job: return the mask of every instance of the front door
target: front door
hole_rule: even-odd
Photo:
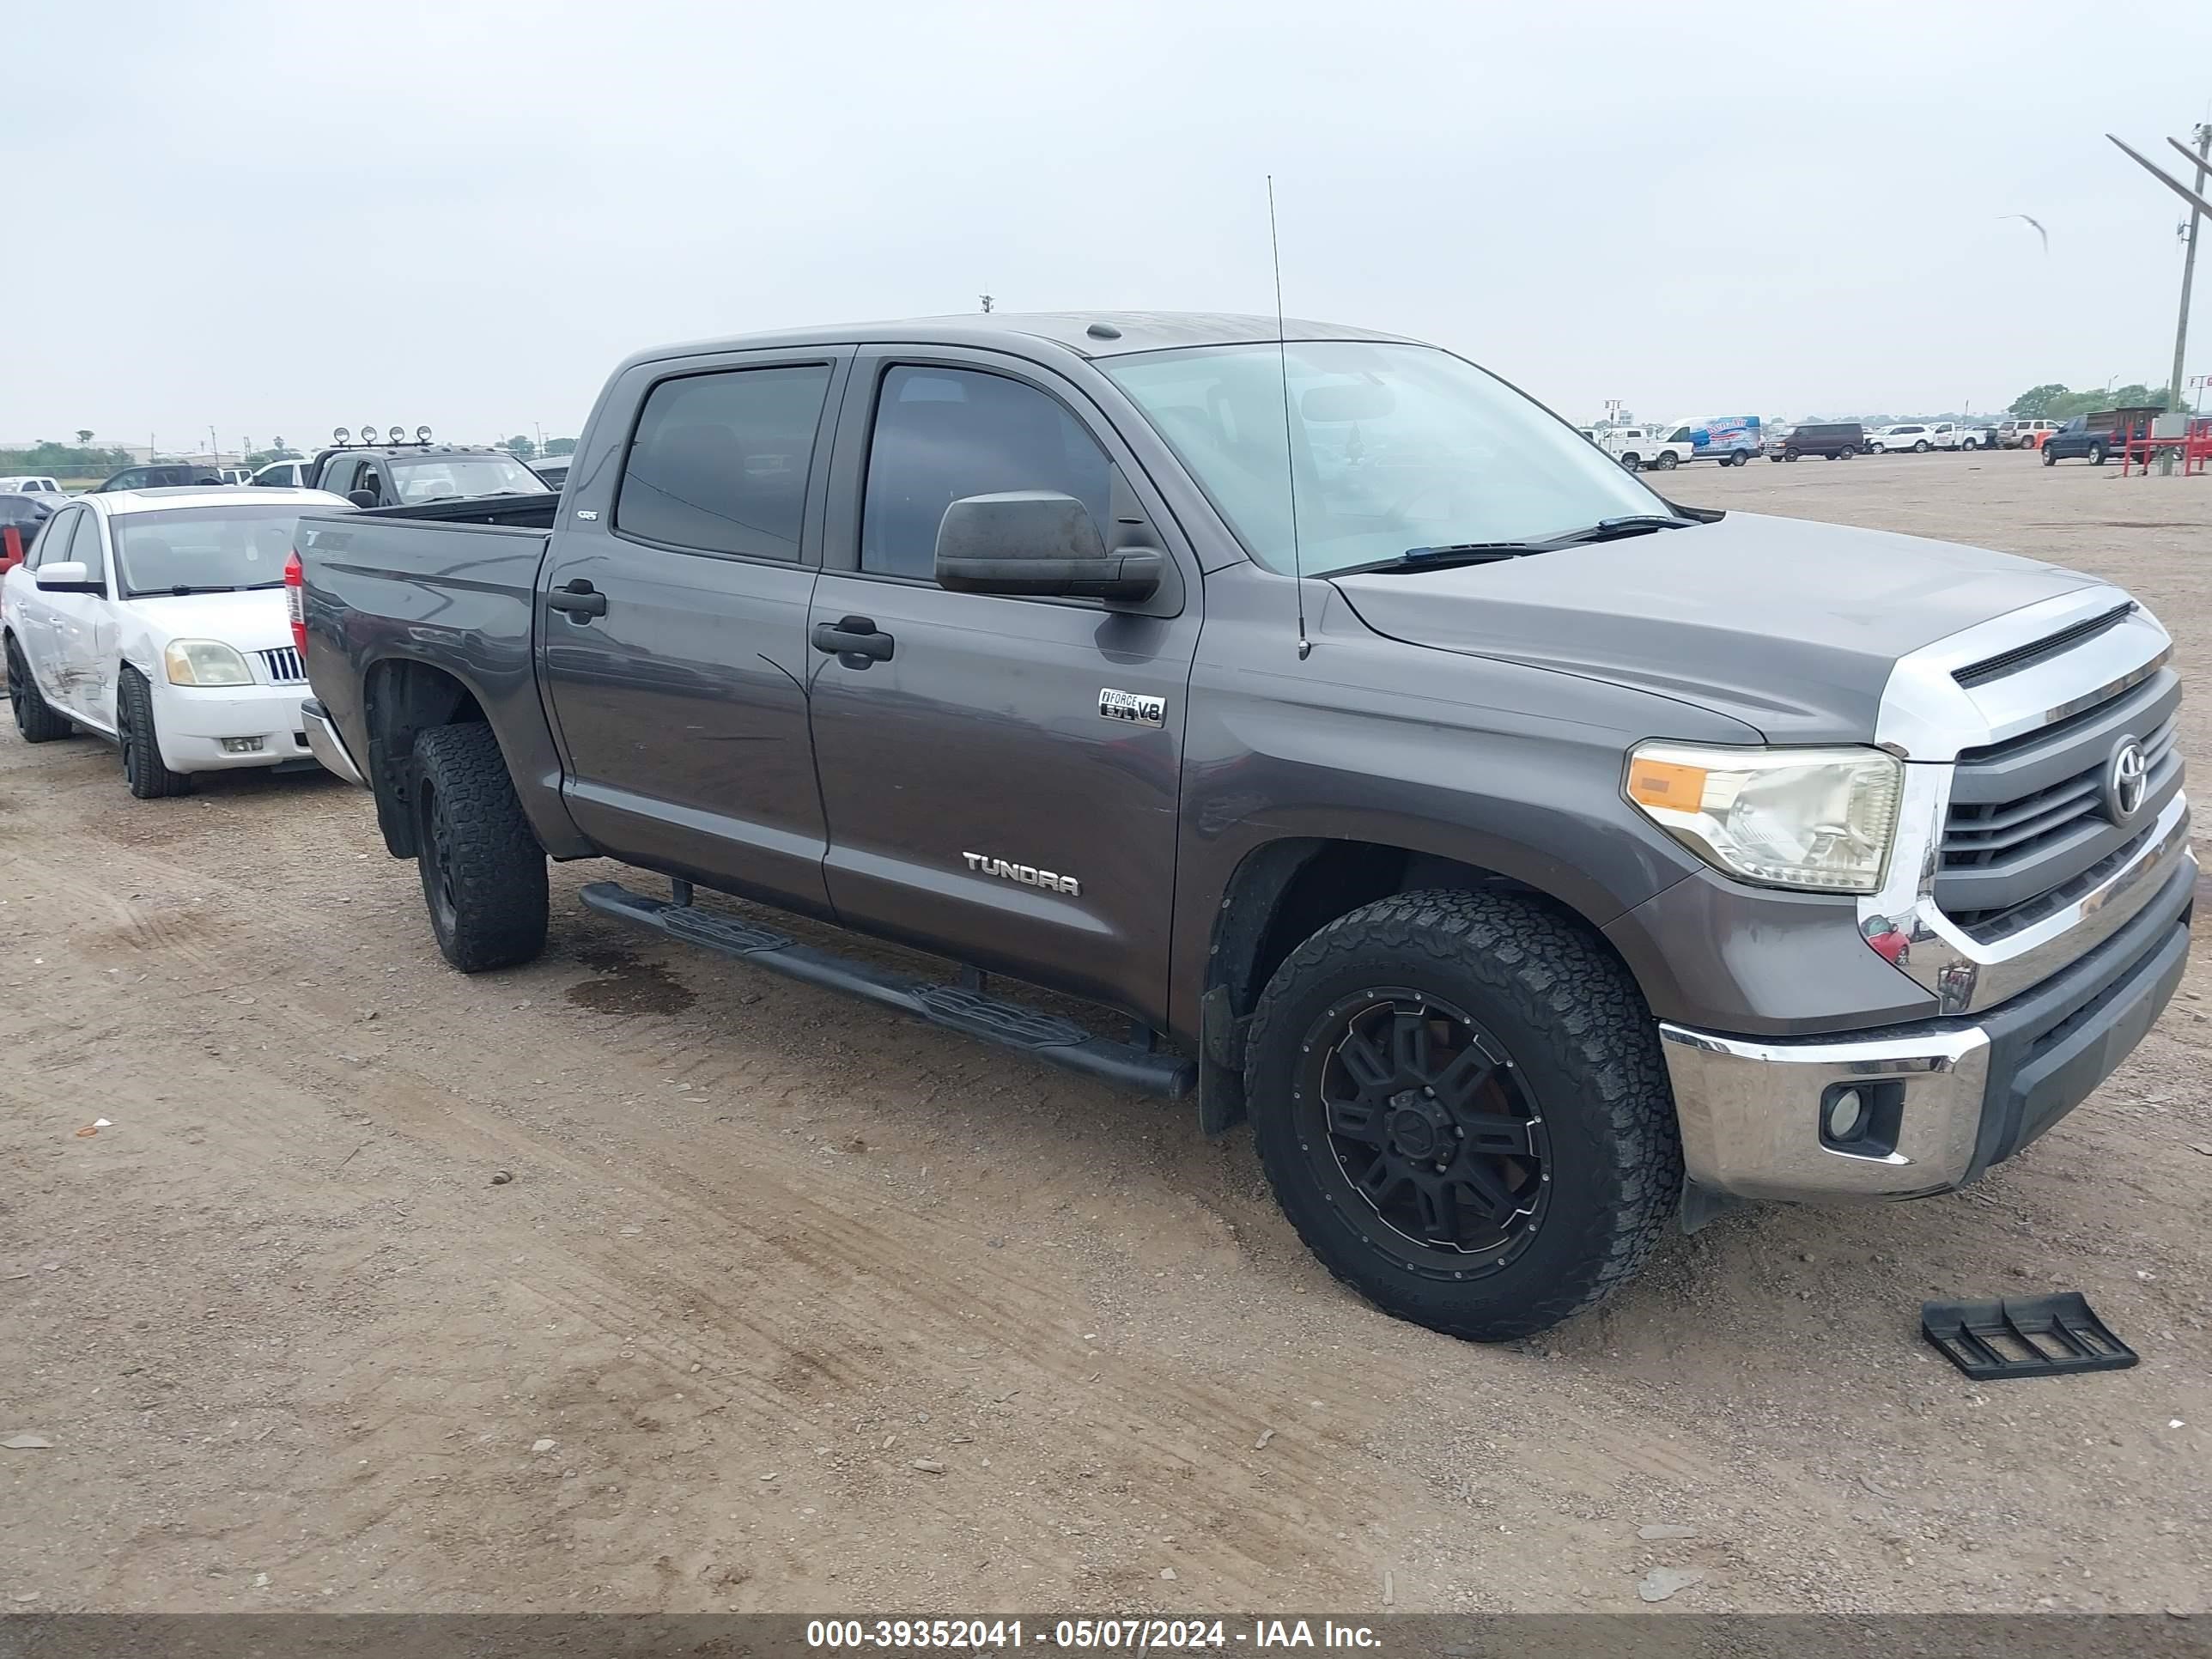
[[[1110,611],[1097,603],[952,593],[933,580],[935,535],[947,504],[966,495],[1013,489],[1058,490],[1085,502],[1110,545],[1158,544],[1166,515],[1111,428],[1077,390],[1048,374],[979,351],[864,356],[845,403],[826,568],[812,597],[813,626],[885,636],[889,656],[811,650],[812,732],[830,835],[827,886],[839,921],[1160,1019],[1164,1011],[1184,704],[1200,619],[1196,568],[1176,551],[1176,582],[1152,615]]]
[[[88,582],[109,586],[107,593],[40,590],[38,598],[48,618],[52,684],[44,688],[51,703],[103,732],[114,730],[114,698],[120,636],[109,599],[119,596],[99,514],[88,507],[78,510],[65,553],[42,536],[42,567],[66,562],[83,564]]]
[[[821,869],[825,838],[805,708],[807,607],[817,575],[822,483],[814,458],[834,417],[850,349],[816,350],[637,367],[609,398],[609,407],[643,406],[629,441],[564,495],[538,602],[543,683],[564,757],[566,804],[576,825],[611,855],[780,904],[827,914]]]

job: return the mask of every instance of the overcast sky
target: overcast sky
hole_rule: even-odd
[[[1770,0],[1644,4],[1273,3],[145,3],[10,9],[7,177],[39,210],[38,242],[9,252],[0,442],[93,429],[112,442],[313,440],[338,424],[425,422],[456,439],[577,429],[612,362],[646,344],[798,324],[973,310],[987,289],[1006,308],[1270,309],[1264,173],[1276,174],[1289,311],[1417,334],[1466,352],[1579,420],[1616,397],[1644,416],[1997,408],[2033,382],[2164,380],[2179,279],[2178,203],[2104,141],[2109,129],[2148,151],[2212,114],[2212,7],[2185,3],[2121,15],[2081,1],[1798,6]],[[2212,369],[2212,302],[2200,301],[2192,372]]]

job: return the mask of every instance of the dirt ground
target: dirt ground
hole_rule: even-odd
[[[554,945],[528,970],[465,980],[431,946],[412,870],[383,855],[365,796],[324,777],[224,781],[184,801],[133,802],[111,750],[88,739],[28,748],[6,730],[0,760],[0,1432],[52,1442],[0,1454],[0,1606],[10,1609],[1028,1611],[1630,1610],[1653,1566],[1703,1572],[1668,1610],[2209,1610],[2212,1189],[2212,952],[2130,1066],[2048,1137],[1971,1192],[1891,1210],[1748,1212],[1670,1243],[1626,1295],[1540,1341],[1478,1348],[1384,1318],[1335,1286],[1277,1217],[1244,1133],[1209,1141],[1184,1107],[1115,1092],[724,960],[659,945],[580,908],[574,891],[609,866],[557,866]],[[1973,540],[2109,574],[2154,606],[2200,686],[2212,645],[2212,480],[2148,480],[2002,453],[1685,471],[1666,482],[1680,499]],[[1920,1344],[1920,1300],[2079,1288],[2144,1357],[2130,1372],[1976,1388]],[[2212,694],[2185,710],[2185,749],[2203,755]]]

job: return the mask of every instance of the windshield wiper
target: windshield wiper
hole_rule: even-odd
[[[171,596],[181,597],[208,593],[240,592],[237,586],[229,585],[195,585],[180,583],[173,585],[165,591]],[[274,585],[281,586],[281,582]]]
[[[1490,542],[1413,547],[1396,556],[1327,572],[1328,576],[1337,576],[1407,570],[1442,568],[1498,561],[1549,550],[1555,544],[1527,542]]]
[[[1327,573],[1340,575],[1444,568],[1549,552],[1567,547],[1607,541],[1668,529],[1686,527],[1697,521],[1667,515],[1638,514],[1607,519],[1590,526],[1539,540],[1473,543],[1414,547],[1396,556]]]
[[[1595,543],[1663,530],[1687,527],[1696,521],[1668,515],[1650,514],[1632,514],[1604,520],[1585,531],[1571,532],[1557,539],[1556,544],[1564,545]]]

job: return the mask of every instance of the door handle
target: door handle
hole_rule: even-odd
[[[815,650],[837,656],[842,665],[850,668],[866,670],[872,662],[890,660],[894,653],[894,637],[878,630],[871,618],[848,615],[834,623],[825,622],[815,624],[811,638]]]
[[[578,578],[549,593],[546,601],[550,609],[568,613],[573,621],[581,623],[592,617],[607,614],[607,598],[586,580]]]

